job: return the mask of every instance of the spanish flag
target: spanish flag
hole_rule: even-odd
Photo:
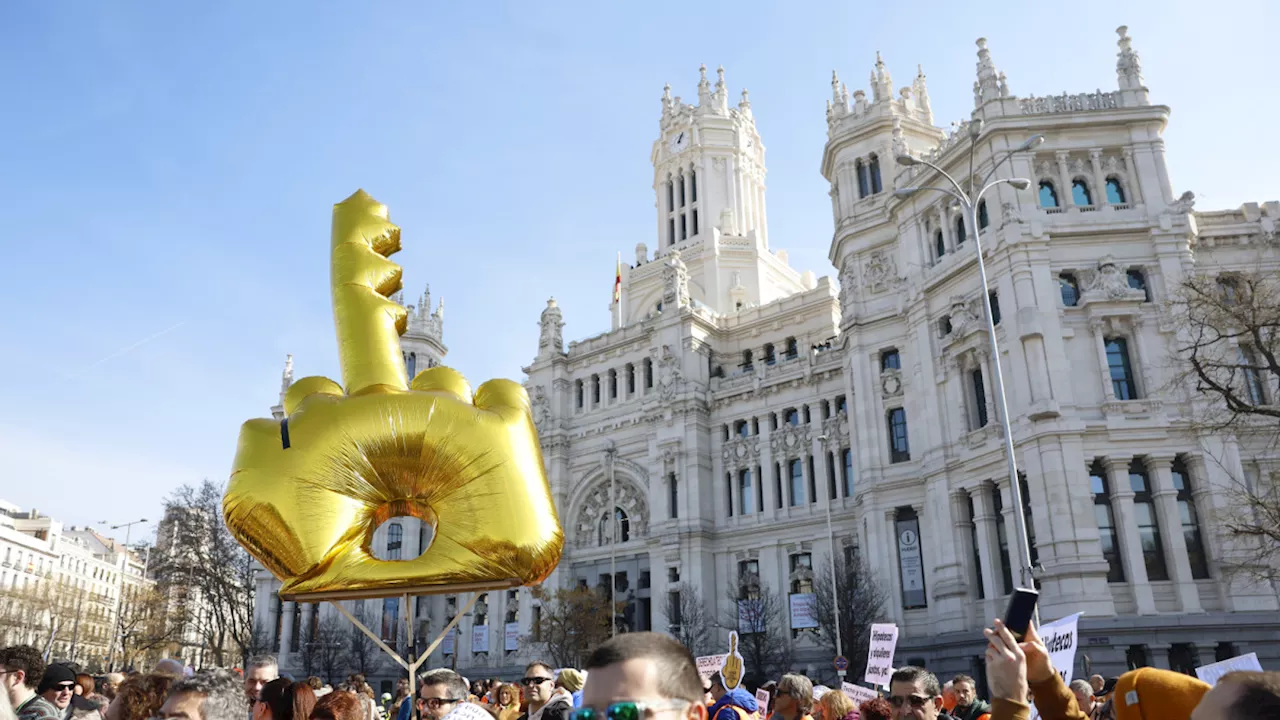
[[[613,291],[613,303],[619,303],[621,298],[621,289],[622,285],[621,268],[620,252],[618,253],[614,286]]]

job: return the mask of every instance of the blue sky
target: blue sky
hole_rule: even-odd
[[[768,154],[771,239],[798,268],[829,275],[830,204],[818,169],[825,135],[824,109],[833,67],[852,88],[863,87],[878,49],[901,86],[924,64],[936,120],[946,125],[971,111],[976,37],[988,37],[994,60],[1018,95],[1115,88],[1115,26],[1128,23],[1154,101],[1174,108],[1166,139],[1175,190],[1194,189],[1205,209],[1280,198],[1280,145],[1275,141],[1278,4],[1267,2],[989,2],[960,18],[954,2],[876,3],[619,3],[57,2],[0,2],[0,258],[0,497],[77,524],[156,517],[164,497],[180,483],[226,478],[240,422],[269,413],[286,353],[294,353],[298,374],[338,375],[327,285],[326,246],[331,205],[361,186],[388,205],[405,238],[400,261],[411,297],[426,283],[445,300],[449,361],[475,382],[498,376],[518,378],[536,349],[538,314],[551,294],[565,307],[567,339],[586,337],[606,328],[615,252],[655,243],[649,152],[657,131],[662,86],[694,99],[698,64],[724,65],[732,94],[747,86]]]

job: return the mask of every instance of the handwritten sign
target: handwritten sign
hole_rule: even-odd
[[[1052,665],[1063,679],[1064,685],[1072,682],[1076,651],[1078,644],[1078,621],[1081,613],[1076,613],[1050,623],[1042,624],[1036,631],[1044,643]]]
[[[1261,672],[1262,668],[1256,653],[1248,653],[1248,654],[1209,664],[1196,668],[1195,673],[1199,679],[1211,685],[1216,685],[1222,676],[1230,672],[1241,671],[1254,671]]]
[[[761,716],[764,716],[768,709],[770,698],[771,697],[769,691],[762,689],[758,689],[755,694],[755,697]]]
[[[893,661],[899,630],[895,624],[878,624],[871,625],[867,666],[864,678],[869,684],[889,687],[889,680],[893,672]]]
[[[875,699],[879,696],[875,691],[847,682],[842,682],[841,687],[842,692],[854,703],[855,707],[859,707],[864,702]]]
[[[696,658],[697,669],[701,677],[708,678],[720,671],[727,657],[727,654],[719,654],[721,655],[704,656]]]

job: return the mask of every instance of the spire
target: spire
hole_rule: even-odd
[[[431,311],[431,296],[429,284],[424,286],[424,291],[420,297],[419,303],[417,309],[417,314],[421,317],[427,316]]]
[[[748,90],[745,87],[741,92],[741,99],[738,105],[738,108],[740,112],[749,117],[751,116],[751,107]]]
[[[840,91],[841,84],[839,80],[837,71],[833,70],[831,85],[832,85],[832,96],[833,102],[837,104],[840,103],[841,98]]]
[[[877,103],[886,100],[891,100],[893,96],[893,87],[890,73],[886,69],[879,51],[876,51],[876,58],[875,67],[871,77],[871,83],[873,91],[873,102]]]
[[[441,297],[438,303],[437,308],[433,315],[440,320],[443,320],[444,315],[444,311],[445,305],[443,297]]]
[[[922,65],[918,65],[918,73],[913,83],[913,93],[916,105],[922,121],[928,124],[932,124],[932,113],[926,83],[926,77],[923,72]]]
[[[283,399],[283,394],[291,385],[293,381],[293,355],[288,353],[282,374],[281,394]]]
[[[1131,48],[1131,39],[1127,33],[1127,26],[1121,26],[1117,28],[1116,32],[1119,37],[1117,44],[1119,48],[1116,67],[1120,90],[1137,90],[1144,89],[1144,82],[1141,72],[1140,58],[1137,52]]]
[[[699,107],[709,108],[711,97],[710,84],[707,78],[707,69],[705,64],[700,65],[700,79],[698,85],[698,89]]]
[[[978,47],[977,78],[975,86],[975,107],[980,107],[987,103],[1002,97],[999,75],[991,58],[986,38],[979,38],[976,42]],[[1007,92],[1007,82],[1004,88]]]
[[[724,114],[728,113],[728,104],[727,89],[725,81],[725,71],[722,65],[717,67],[717,81],[715,85],[714,97],[716,101],[715,104],[718,111]]]

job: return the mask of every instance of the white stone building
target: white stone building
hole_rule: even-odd
[[[1038,98],[1016,96],[979,39],[974,112],[948,132],[935,126],[923,72],[899,89],[877,57],[868,91],[850,91],[833,76],[821,170],[830,183],[835,230],[828,253],[840,282],[795,270],[769,240],[763,148],[746,93],[731,106],[722,70],[713,84],[703,71],[693,106],[663,92],[659,135],[653,146],[656,250],[637,244],[635,265],[623,268],[621,306],[611,305],[612,328],[563,348],[563,314],[552,299],[541,314],[541,338],[526,379],[568,545],[552,583],[609,586],[611,516],[622,519],[615,583],[633,629],[666,629],[662,600],[677,582],[694,584],[722,618],[728,590],[746,580],[783,594],[810,590],[814,569],[833,552],[864,559],[889,596],[886,618],[903,629],[896,658],[946,672],[982,673],[981,626],[1000,613],[1017,578],[1012,503],[996,406],[973,236],[981,233],[1037,572],[1045,620],[1083,610],[1080,668],[1112,675],[1139,664],[1182,669],[1255,650],[1268,668],[1280,661],[1280,591],[1223,574],[1222,562],[1238,550],[1219,531],[1217,518],[1230,510],[1223,489],[1235,480],[1275,482],[1280,452],[1190,430],[1191,397],[1169,383],[1174,325],[1165,313],[1170,293],[1185,274],[1280,263],[1276,234],[1280,203],[1248,203],[1234,210],[1197,212],[1192,194],[1173,190],[1161,138],[1171,109],[1151,102],[1126,30],[1120,27],[1116,90]],[[432,659],[478,676],[515,677],[536,648],[497,652],[506,621],[524,633],[538,610],[525,590],[488,600],[481,617],[464,618],[454,654]],[[895,196],[894,189],[947,182],[922,166],[902,167],[893,159],[904,152],[929,159],[958,177],[969,170],[971,131],[981,122],[972,160],[975,178],[1030,178],[1027,191],[1000,184],[985,194],[974,229],[940,193]],[[798,668],[821,678],[831,674],[829,651],[802,632],[794,639]],[[419,600],[420,632],[440,628],[464,597]],[[609,467],[616,473],[616,510],[609,511]],[[1035,134],[1046,140],[1029,151],[1016,150]],[[825,528],[828,509],[834,518],[834,546]]]

